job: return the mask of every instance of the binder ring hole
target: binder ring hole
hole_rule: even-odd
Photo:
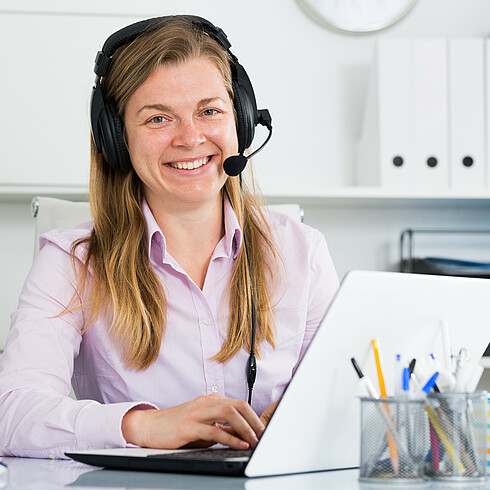
[[[395,156],[393,159],[393,163],[395,167],[401,167],[403,165],[404,161],[402,157],[400,156]]]
[[[472,157],[468,156],[467,156],[463,158],[462,162],[465,167],[471,167],[473,165],[474,161]]]
[[[433,157],[429,157],[427,160],[427,165],[432,168],[436,167],[438,163],[438,162],[437,158]]]

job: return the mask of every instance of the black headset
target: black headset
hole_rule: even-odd
[[[114,169],[121,172],[128,172],[132,167],[131,161],[124,138],[124,127],[114,101],[104,99],[101,88],[100,81],[107,73],[110,64],[111,58],[119,47],[129,44],[142,34],[150,30],[163,27],[175,20],[182,20],[203,31],[220,44],[229,55],[231,59],[232,87],[234,94],[233,102],[237,117],[238,155],[228,157],[224,163],[224,170],[229,175],[235,176],[241,173],[245,167],[248,160],[265,146],[272,134],[271,118],[268,110],[258,110],[254,93],[250,80],[245,70],[229,49],[231,44],[223,31],[205,19],[197,16],[185,15],[177,15],[149,19],[138,22],[125,27],[111,35],[106,41],[96,57],[94,70],[96,75],[90,105],[92,138],[97,149],[103,155],[108,164]],[[244,156],[244,152],[252,143],[255,132],[255,128],[259,123],[269,129],[269,135],[260,148],[248,156]]]

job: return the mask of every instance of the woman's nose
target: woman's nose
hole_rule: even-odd
[[[189,148],[195,148],[207,140],[202,130],[199,126],[197,122],[192,119],[190,120],[184,120],[180,122],[176,130],[174,137],[174,145]]]

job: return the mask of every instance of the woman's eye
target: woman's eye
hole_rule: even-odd
[[[163,123],[166,119],[162,116],[155,116],[149,120],[150,123],[159,124]]]
[[[206,116],[210,116],[218,113],[219,112],[215,109],[207,109],[203,111],[202,114]]]

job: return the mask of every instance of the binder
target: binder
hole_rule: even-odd
[[[450,187],[456,189],[483,189],[485,185],[485,135],[484,64],[483,39],[451,39],[448,43],[449,104],[449,127]]]
[[[412,56],[411,41],[406,39],[379,39],[376,46],[376,56],[368,93],[361,136],[357,149],[357,185],[378,186],[388,188],[413,188],[416,182],[416,170],[414,166],[414,111],[412,98],[413,89]]]
[[[484,75],[485,85],[484,89],[485,93],[485,131],[484,135],[485,147],[485,184],[487,189],[490,188],[490,39],[485,39],[484,46]]]
[[[414,86],[414,103],[415,107],[414,126],[415,131],[414,142],[415,147],[414,164],[416,168],[416,187],[426,189],[447,189],[449,185],[448,132],[447,77],[447,44],[445,39],[433,39],[429,40],[414,40],[412,46]]]

